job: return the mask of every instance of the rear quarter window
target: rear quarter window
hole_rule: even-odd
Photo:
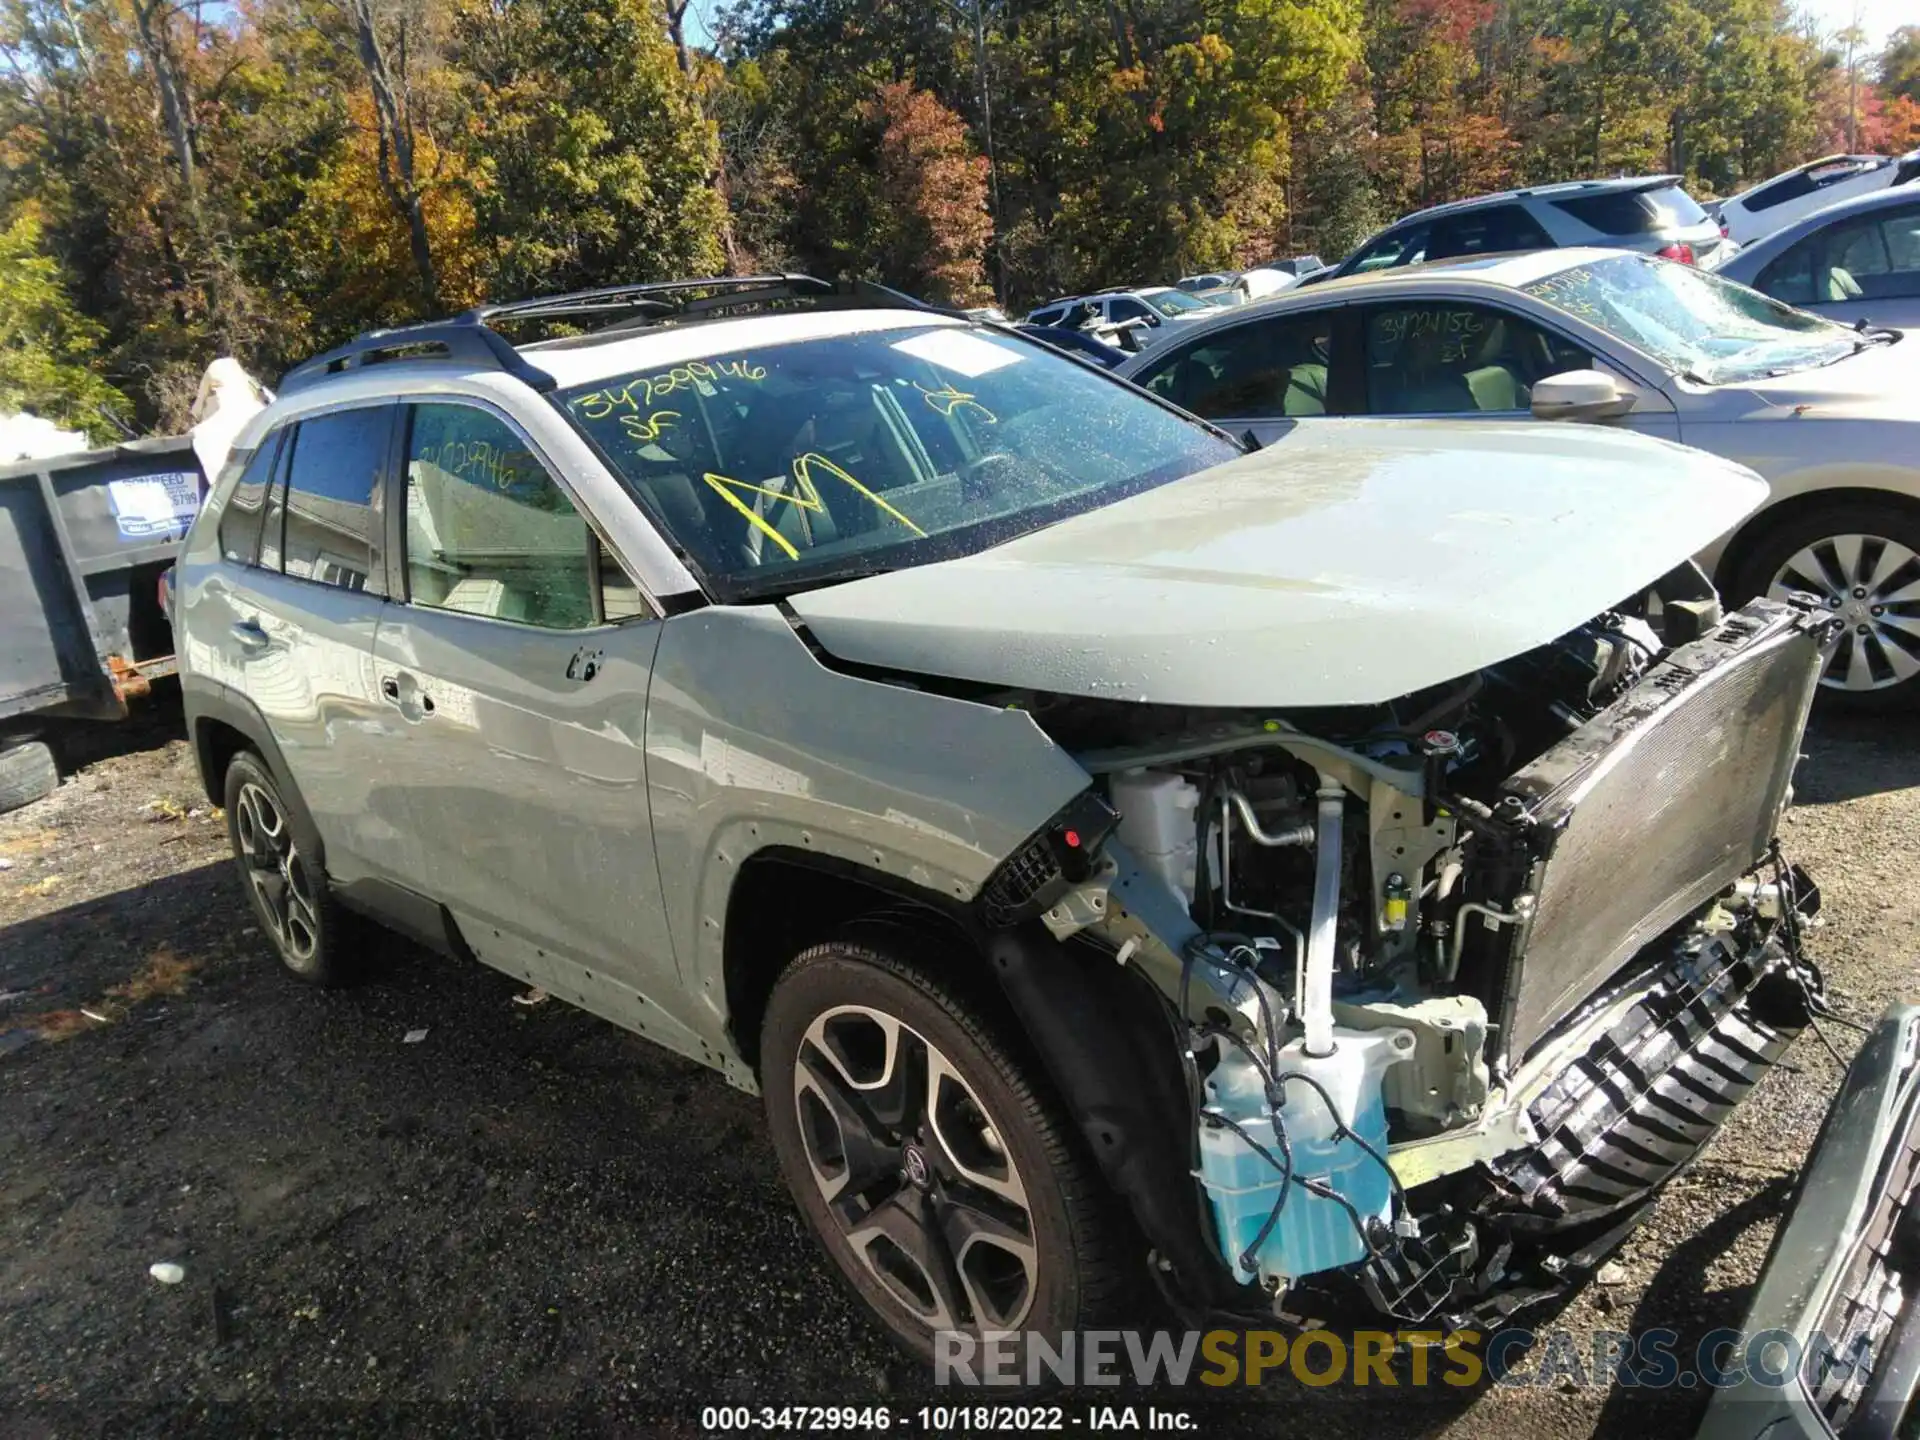
[[[1552,205],[1577,220],[1609,236],[1626,236],[1651,233],[1668,228],[1696,226],[1707,220],[1706,212],[1679,186],[1665,186],[1641,191],[1621,191],[1553,200]]]
[[[248,460],[222,510],[218,525],[218,538],[223,558],[234,563],[252,566],[257,560],[267,493],[282,433],[276,430],[266,436]]]

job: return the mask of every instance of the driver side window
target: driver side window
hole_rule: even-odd
[[[421,402],[411,406],[405,477],[406,564],[410,604],[550,629],[577,629],[645,613],[640,592],[516,431],[497,416],[473,405]]]
[[[1361,273],[1413,263],[1425,258],[1430,226],[1423,224],[1383,236],[1366,250],[1355,265],[1352,273]]]

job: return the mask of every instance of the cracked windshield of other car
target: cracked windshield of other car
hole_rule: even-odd
[[[1867,342],[1849,330],[1688,265],[1642,256],[1623,255],[1574,265],[1522,287],[1528,293],[1593,324],[1702,383],[1714,385],[1751,381],[1826,364],[1851,354]]]
[[[660,370],[624,374],[561,392],[565,413],[595,442],[720,599],[764,596],[970,553],[1065,517],[1225,461],[1239,452],[1231,442],[1088,367],[1029,342],[978,328],[928,326],[817,338],[804,343],[716,354]]]

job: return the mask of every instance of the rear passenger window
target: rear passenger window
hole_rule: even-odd
[[[287,575],[378,595],[386,593],[379,543],[381,520],[379,488],[391,435],[391,408],[381,406],[335,412],[302,421],[294,431],[286,482],[282,569]]]
[[[276,431],[266,436],[248,461],[222,512],[218,527],[218,537],[223,557],[230,562],[252,566],[258,557],[266,495],[281,437]]]
[[[405,521],[409,594],[414,605],[554,629],[574,629],[648,613],[642,595],[519,435],[500,418],[473,405],[432,403],[413,406],[407,454]],[[596,604],[596,593],[605,593],[604,607]]]

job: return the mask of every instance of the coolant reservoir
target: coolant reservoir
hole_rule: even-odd
[[[1209,1195],[1223,1256],[1242,1283],[1258,1279],[1270,1289],[1282,1290],[1301,1277],[1362,1261],[1369,1251],[1359,1228],[1391,1219],[1391,1184],[1384,1166],[1349,1136],[1337,1134],[1333,1116],[1314,1087],[1295,1079],[1284,1084],[1279,1120],[1291,1152],[1294,1175],[1320,1181],[1350,1203],[1354,1211],[1291,1182],[1231,1127],[1202,1123],[1200,1130],[1200,1178]],[[1299,1039],[1280,1050],[1276,1078],[1305,1074],[1321,1084],[1347,1127],[1385,1158],[1388,1141],[1381,1081],[1386,1068],[1413,1053],[1414,1035],[1405,1029],[1357,1030],[1334,1028],[1334,1052],[1321,1058],[1308,1055]],[[1277,1161],[1284,1162],[1260,1071],[1242,1051],[1230,1046],[1206,1083],[1206,1113],[1228,1118]],[[1290,1190],[1280,1217],[1254,1257],[1256,1269],[1240,1264],[1271,1212],[1285,1182]]]

